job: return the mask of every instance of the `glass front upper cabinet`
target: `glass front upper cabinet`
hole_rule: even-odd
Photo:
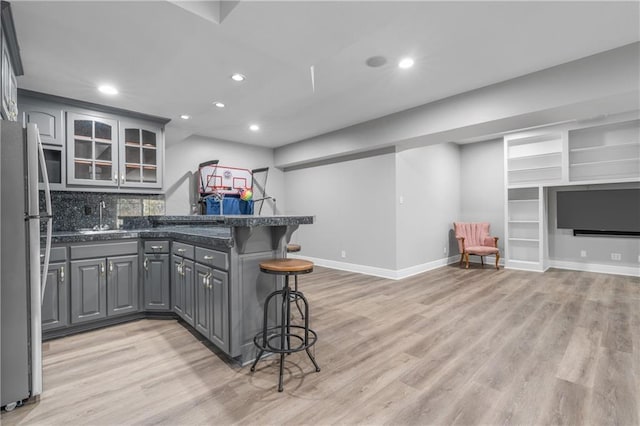
[[[160,129],[131,122],[121,122],[120,125],[120,168],[121,178],[120,185],[130,187],[139,187],[160,188],[162,184],[161,179],[162,174],[160,169],[162,149],[161,150],[162,134]]]
[[[117,121],[88,115],[69,113],[67,123],[67,133],[68,137],[67,150],[67,183],[72,184],[87,184],[105,186],[118,186],[117,131]]]

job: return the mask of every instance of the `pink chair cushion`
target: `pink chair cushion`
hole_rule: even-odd
[[[495,247],[481,246],[473,246],[469,247],[465,247],[467,252],[470,254],[479,255],[483,256],[486,255],[494,254],[498,253],[499,249]]]
[[[485,240],[489,235],[489,223],[485,222],[477,223],[462,223],[454,222],[454,226],[456,238],[461,237],[465,238],[464,244],[467,249],[470,247],[478,247],[486,245]],[[462,246],[462,242],[458,239],[459,250],[462,254],[463,249]],[[489,244],[493,247],[493,241]]]

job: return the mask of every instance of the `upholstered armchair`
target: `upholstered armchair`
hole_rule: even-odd
[[[468,223],[454,222],[454,229],[461,256],[460,261],[461,266],[464,259],[466,262],[466,268],[469,268],[469,255],[477,255],[481,257],[481,263],[484,268],[484,256],[490,255],[494,254],[496,259],[496,269],[499,269],[499,260],[498,237],[493,237],[489,235],[490,224],[485,222],[479,223]]]

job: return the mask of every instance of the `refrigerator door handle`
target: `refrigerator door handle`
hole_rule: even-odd
[[[40,160],[39,165],[44,185],[45,203],[46,215],[41,216],[47,218],[46,225],[46,232],[45,255],[41,280],[41,303],[43,303],[46,286],[50,256],[52,232],[52,216],[51,199],[50,186],[43,147],[39,132],[36,126],[35,132]]]

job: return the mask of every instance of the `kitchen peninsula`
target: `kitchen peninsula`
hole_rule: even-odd
[[[287,243],[300,224],[313,224],[313,216],[161,216],[123,217],[122,229],[105,231],[75,231],[54,233],[51,266],[43,310],[43,325],[46,339],[111,324],[146,317],[179,317],[224,353],[242,363],[252,360],[255,355],[253,336],[261,328],[264,302],[267,295],[283,283],[274,276],[260,273],[258,264],[265,259],[285,256]],[[70,280],[64,281],[65,265],[70,272]]]

